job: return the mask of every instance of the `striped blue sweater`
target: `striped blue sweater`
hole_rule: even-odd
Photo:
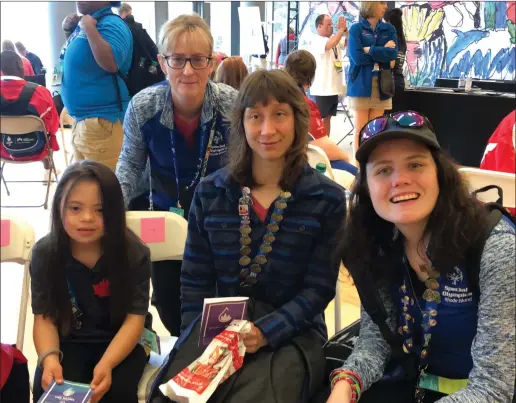
[[[338,229],[345,218],[346,210],[345,194],[342,188],[334,182],[313,170],[307,165],[294,186],[271,252],[267,256],[268,261],[258,276],[258,283],[253,286],[255,299],[273,305],[276,310],[255,322],[269,342],[271,348],[276,348],[299,332],[313,327],[321,336],[321,343],[328,338],[323,317],[324,310],[335,294],[339,263],[332,260]],[[223,168],[201,181],[196,190],[189,214],[188,234],[181,273],[182,323],[183,330],[202,313],[204,298],[238,296],[239,292],[240,255],[238,202],[241,195],[240,186],[231,178],[227,169]],[[272,206],[264,223],[251,211],[251,256],[255,256],[260,245],[273,208]]]

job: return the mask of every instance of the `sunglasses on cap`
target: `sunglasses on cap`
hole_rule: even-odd
[[[366,124],[361,130],[359,138],[359,146],[365,141],[378,134],[384,132],[390,119],[396,123],[399,126],[403,128],[413,128],[422,127],[426,124],[433,132],[434,130],[430,122],[425,116],[413,111],[402,111],[393,113],[373,119]]]

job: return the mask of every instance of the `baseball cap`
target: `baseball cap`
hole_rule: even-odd
[[[413,111],[401,111],[373,119],[366,124],[359,133],[359,146],[356,155],[356,160],[363,163],[367,162],[370,155],[379,144],[384,141],[396,139],[410,139],[421,142],[433,149],[438,150],[440,147],[432,125],[428,119],[423,115]]]

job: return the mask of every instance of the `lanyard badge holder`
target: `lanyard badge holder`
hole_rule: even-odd
[[[337,72],[337,73],[341,73],[343,71],[342,62],[343,61],[339,60],[338,53],[336,49],[337,48],[332,48],[334,54],[335,60],[333,64]]]
[[[60,51],[59,62],[54,68],[52,79],[52,86],[61,86],[63,77],[64,71],[63,63],[66,51],[71,42],[77,37],[80,32],[80,28],[78,25],[74,31],[67,40]]]

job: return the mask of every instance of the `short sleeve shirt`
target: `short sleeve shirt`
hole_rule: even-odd
[[[310,88],[310,94],[313,96],[325,96],[344,95],[344,76],[343,72],[338,73],[333,63],[337,60],[342,61],[342,46],[344,39],[333,49],[325,50],[326,44],[329,38],[316,35],[313,39],[309,50],[316,60],[316,71],[314,79]]]
[[[125,111],[130,99],[127,87],[121,78],[105,70],[97,64],[92,51],[87,37],[84,31],[80,30],[77,36],[71,41],[66,50],[63,62],[63,79],[61,89],[64,103],[70,115],[79,121],[89,118],[103,118],[113,122],[117,120],[123,121]],[[118,69],[122,74],[127,75],[131,65],[133,50],[133,41],[131,32],[125,22],[111,12],[110,8],[104,8],[95,12],[92,17],[100,19],[97,24],[97,29],[101,37],[109,44]],[[123,107],[121,111],[119,106],[115,77],[118,81]]]
[[[79,309],[79,313],[75,316],[77,324],[72,325],[72,333],[65,338],[60,337],[61,341],[94,342],[109,342],[119,330],[110,323],[110,313],[111,293],[105,261],[101,255],[94,267],[90,269],[70,255],[66,260],[65,267],[67,275],[68,289],[68,297],[74,301],[73,305]],[[135,266],[127,272],[135,273],[133,284],[133,297],[130,303],[128,314],[144,315],[148,312],[150,280],[150,255],[145,245],[133,243],[128,246],[131,254],[130,263]],[[42,283],[45,270],[42,266],[42,257],[49,251],[49,240],[47,235],[35,245],[33,249],[30,267],[33,315],[44,314],[45,310],[44,302],[49,296]]]

